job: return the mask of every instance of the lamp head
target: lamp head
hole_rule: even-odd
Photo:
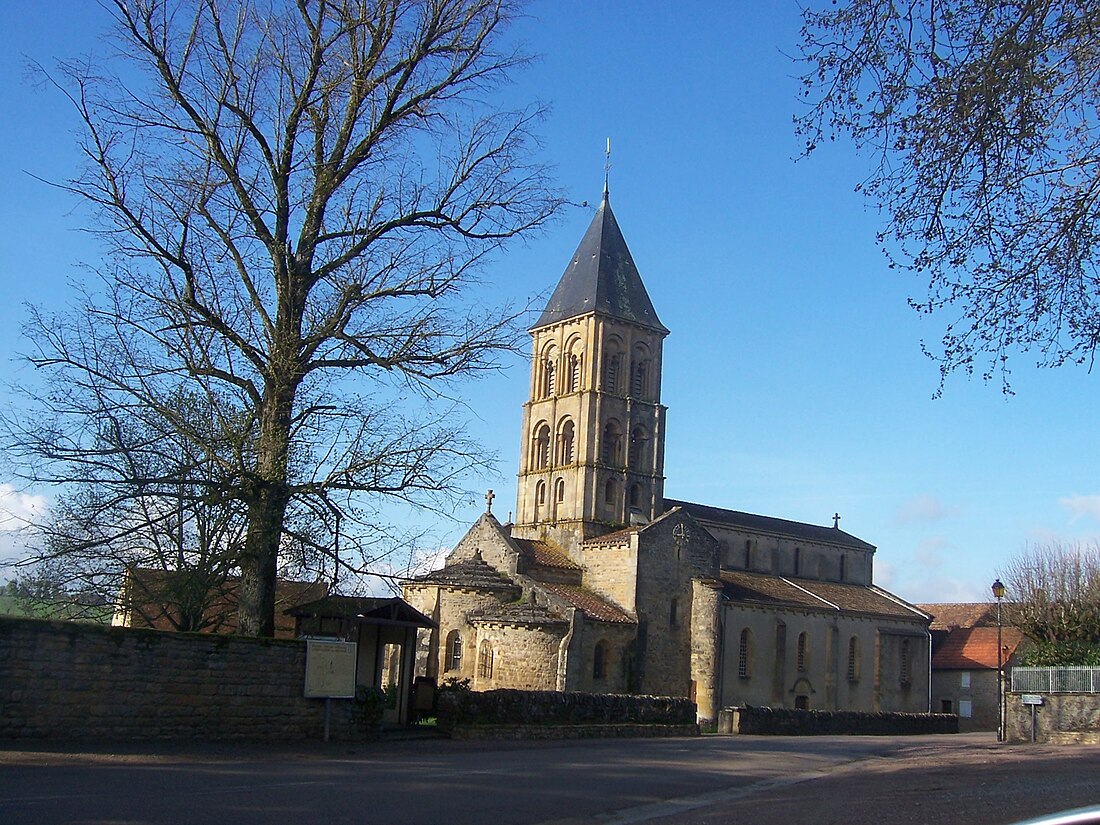
[[[999,601],[1004,597],[1006,589],[1004,584],[1003,584],[998,577],[991,586],[992,595]]]

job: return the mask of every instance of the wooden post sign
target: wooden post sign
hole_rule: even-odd
[[[356,643],[331,640],[320,640],[308,639],[307,643],[304,697],[309,698],[355,698]]]

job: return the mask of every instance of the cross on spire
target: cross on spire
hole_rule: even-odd
[[[493,489],[488,489],[485,495],[486,507],[486,512],[491,514],[492,501],[494,500],[495,496]]]
[[[611,152],[610,139],[608,136],[606,143],[605,156],[605,177],[603,195],[604,201],[607,201],[609,194],[609,172],[611,167],[610,156]]]

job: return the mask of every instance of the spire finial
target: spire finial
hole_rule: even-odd
[[[610,139],[609,136],[606,141],[605,158],[605,176],[603,194],[604,203],[608,201],[609,191],[609,172],[611,167],[610,156],[611,152]]]

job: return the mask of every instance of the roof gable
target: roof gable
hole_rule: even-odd
[[[544,310],[532,329],[551,325],[578,316],[595,313],[630,322],[668,334],[668,330],[660,323],[610,206],[606,194]]]

